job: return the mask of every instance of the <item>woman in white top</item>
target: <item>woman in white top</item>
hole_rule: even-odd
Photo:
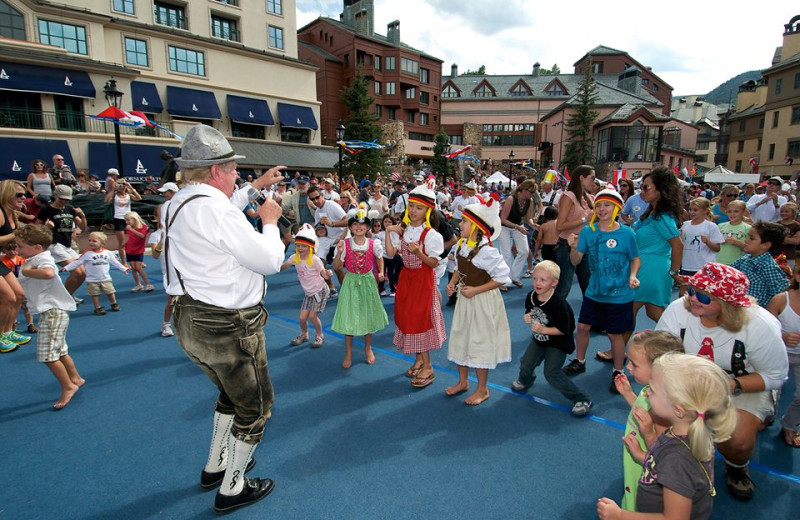
[[[104,199],[105,204],[113,201],[114,209],[113,223],[118,245],[118,250],[121,262],[126,265],[125,244],[126,238],[125,231],[126,225],[124,217],[127,213],[131,211],[131,200],[138,201],[142,199],[141,195],[129,184],[124,181],[124,179],[120,179],[115,185],[115,189],[111,192],[107,193]]]
[[[382,183],[376,181],[373,187],[372,193],[368,202],[370,212],[371,210],[378,211],[380,219],[389,212],[389,199],[382,192]]]
[[[44,160],[40,159],[35,159],[32,163],[32,172],[28,174],[26,185],[27,190],[34,198],[39,194],[49,199],[52,198],[54,183],[53,179],[46,170],[46,164]]]

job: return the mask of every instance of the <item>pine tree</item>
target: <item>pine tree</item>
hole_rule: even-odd
[[[595,161],[593,131],[594,122],[600,113],[594,108],[598,100],[597,87],[590,64],[587,68],[575,97],[576,104],[572,107],[575,111],[569,117],[566,126],[569,137],[562,163],[572,170],[583,164],[593,165]]]
[[[450,150],[448,145],[449,139],[442,126],[440,129],[434,139],[434,145],[433,150],[434,156],[431,162],[431,171],[438,178],[437,183],[443,186],[450,169],[450,161],[442,155]]]
[[[379,141],[382,135],[382,129],[376,123],[378,119],[370,108],[375,99],[369,96],[369,81],[363,73],[363,68],[359,66],[351,85],[342,89],[339,95],[349,114],[344,121],[345,129],[344,140]],[[357,153],[349,155],[345,152],[343,163],[343,171],[345,175],[352,174],[358,180],[363,179],[365,175],[370,174],[370,178],[375,179],[375,172],[382,171],[385,165],[379,149],[362,149]]]

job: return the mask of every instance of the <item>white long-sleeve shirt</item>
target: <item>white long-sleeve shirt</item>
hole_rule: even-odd
[[[111,251],[104,249],[100,251],[89,250],[83,253],[80,257],[69,264],[64,268],[68,271],[72,271],[81,265],[85,267],[86,275],[86,282],[100,282],[111,281],[110,270],[110,266],[126,273],[127,269],[118,259],[115,254]]]
[[[278,273],[284,257],[284,248],[277,226],[264,224],[262,233],[258,233],[247,220],[242,210],[248,201],[240,189],[229,199],[218,189],[206,184],[191,184],[180,190],[162,209],[162,226],[166,229],[166,218],[172,220],[181,204],[193,195],[204,195],[185,204],[167,232],[169,243],[165,248],[168,282],[167,291],[171,296],[184,294],[176,272],[180,272],[186,291],[192,298],[216,306],[229,309],[243,309],[260,303],[266,290],[264,275]]]

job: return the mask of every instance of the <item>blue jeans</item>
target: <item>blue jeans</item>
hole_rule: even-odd
[[[534,373],[535,369],[544,361],[544,375],[549,384],[573,403],[582,401],[591,402],[590,396],[575,385],[573,381],[562,372],[562,368],[566,359],[567,353],[555,347],[541,347],[532,339],[521,360],[518,381],[527,387],[532,386],[536,377]]]
[[[582,293],[584,295],[589,283],[590,273],[588,261],[585,255],[577,266],[573,266],[570,260],[570,252],[571,248],[565,239],[559,239],[555,250],[556,262],[561,269],[559,282],[555,291],[566,301],[572,287],[574,277],[577,273],[579,285]]]
[[[185,295],[176,298],[173,307],[173,318],[175,335],[181,347],[189,358],[202,369],[220,391],[215,408],[218,413],[234,416],[231,434],[242,441],[254,444],[260,442],[274,399],[274,394],[268,370],[263,328],[268,316],[266,309],[261,305],[239,310],[221,308],[199,301]]]

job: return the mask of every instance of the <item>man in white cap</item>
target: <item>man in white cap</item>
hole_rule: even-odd
[[[322,180],[322,190],[321,194],[326,201],[336,201],[340,200],[340,195],[335,191],[334,186],[334,181],[330,178],[326,178]]]
[[[451,222],[453,227],[457,229],[460,224],[463,209],[468,205],[479,203],[479,200],[476,195],[477,191],[477,186],[474,180],[471,181],[463,185],[462,193],[455,198],[449,208],[452,213],[452,217]]]
[[[766,189],[766,193],[754,195],[747,201],[746,206],[750,212],[754,222],[762,221],[767,222],[777,222],[780,218],[780,207],[787,202],[787,198],[779,194],[783,185],[783,180],[779,177],[772,177],[767,182]]]
[[[200,484],[203,489],[220,488],[215,498],[214,512],[222,514],[253,503],[267,496],[275,486],[271,479],[245,478],[244,474],[256,464],[251,456],[261,440],[274,398],[266,360],[264,326],[268,314],[262,303],[267,287],[263,276],[279,272],[285,251],[276,224],[281,214],[281,207],[269,198],[257,209],[264,228],[259,234],[248,222],[242,210],[248,201],[249,184],[234,194],[239,156],[220,132],[206,125],[191,127],[182,144],[181,157],[177,159],[185,186],[164,206],[162,220],[165,236],[164,250],[168,293],[174,297],[174,333],[186,355],[199,366],[219,389],[215,413],[211,446]],[[252,184],[256,190],[283,180],[280,166],[271,169]]]
[[[115,189],[119,172],[116,168],[109,168],[107,171],[107,177],[105,181],[104,192],[107,193],[113,193]]]

